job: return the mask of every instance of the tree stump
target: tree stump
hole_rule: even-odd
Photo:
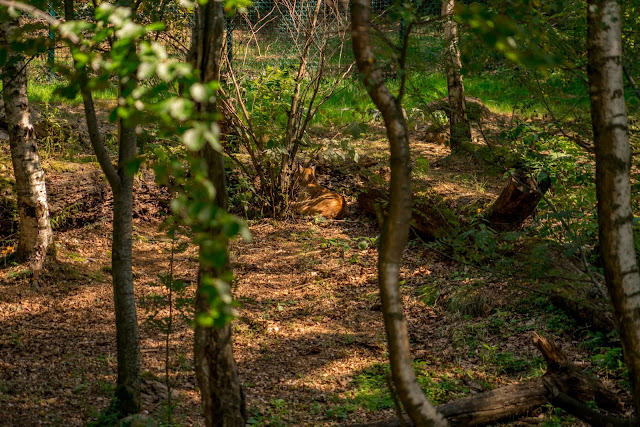
[[[486,216],[492,228],[501,231],[511,230],[519,228],[528,217],[532,216],[537,206],[545,192],[550,188],[551,180],[547,177],[539,182],[523,169],[517,169],[510,179],[508,184],[503,190],[498,198],[489,209]]]

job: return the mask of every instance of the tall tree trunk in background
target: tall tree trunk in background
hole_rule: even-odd
[[[99,163],[113,192],[113,229],[112,252],[112,270],[116,324],[117,358],[117,385],[115,393],[115,409],[121,417],[140,412],[140,364],[139,333],[133,284],[132,263],[132,224],[133,202],[133,177],[125,169],[135,155],[137,138],[134,124],[119,120],[119,155],[117,169],[112,163],[99,130],[92,94],[87,85],[88,79],[86,70],[81,68],[78,72],[85,113],[90,140]],[[120,81],[120,94],[129,92],[136,86],[135,71],[127,83]],[[65,18],[68,22],[74,19],[73,0],[65,0]]]
[[[402,256],[407,242],[412,213],[411,168],[407,125],[404,119],[400,103],[385,86],[382,74],[375,64],[370,35],[370,0],[352,0],[352,26],[353,48],[358,68],[363,78],[366,89],[384,118],[390,145],[391,180],[389,212],[384,222],[381,234],[378,267],[379,271],[378,276],[385,325],[389,349],[390,363],[394,384],[404,407],[415,426],[441,426],[448,425],[446,421],[426,398],[417,381],[413,367],[399,284],[399,273]]]
[[[592,122],[596,152],[596,181],[601,254],[606,281],[620,336],[634,396],[636,409],[640,409],[640,278],[633,240],[630,177],[631,159],[622,73],[621,15],[620,6],[617,0],[589,0],[588,5],[588,69]]]
[[[239,427],[245,425],[246,416],[245,403],[233,354],[231,332],[231,325],[227,324],[221,328],[209,327],[196,323],[194,342],[195,365],[196,375],[201,393],[206,425],[211,426]],[[219,79],[221,55],[225,25],[225,18],[222,2],[210,0],[206,5],[199,5],[196,14],[196,22],[193,30],[190,60],[195,69],[199,71],[201,82],[209,82]],[[208,176],[216,190],[216,204],[224,210],[228,210],[228,202],[223,155],[206,143],[201,153],[207,164]],[[225,277],[231,270],[228,256],[222,269],[213,267],[203,259],[203,249],[200,248],[201,258],[198,277],[198,290],[196,298],[196,316],[201,313],[207,314],[210,310],[210,306],[207,286],[202,282],[205,277],[216,279]],[[200,111],[207,113],[216,113],[216,103],[199,104]],[[212,234],[219,230],[210,230]]]
[[[449,102],[450,136],[451,149],[453,153],[459,150],[462,144],[471,141],[471,133],[469,121],[466,114],[465,96],[464,91],[463,78],[460,71],[462,67],[457,26],[453,18],[455,4],[455,0],[443,0],[441,13],[443,18],[443,25],[445,45],[445,59]]]
[[[75,20],[74,0],[64,0],[64,13],[65,21]]]
[[[33,279],[36,286],[38,278],[48,255],[54,255],[55,249],[49,215],[45,178],[38,154],[35,132],[31,123],[27,93],[27,78],[24,57],[20,52],[10,52],[3,74],[3,94],[6,118],[9,130],[11,155],[17,191],[17,201],[19,216],[19,241],[16,255],[18,260],[30,262],[33,273]],[[17,21],[11,21],[0,25],[0,43],[6,46],[11,37],[11,33],[17,25]]]

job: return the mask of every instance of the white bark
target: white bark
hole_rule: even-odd
[[[452,151],[457,151],[463,143],[471,141],[471,136],[470,125],[466,114],[466,110],[463,78],[460,71],[462,67],[457,26],[453,18],[455,4],[455,0],[443,0],[441,13],[443,18],[443,25],[445,44],[445,58],[448,92],[450,111],[449,110],[450,128],[450,138]]]
[[[640,409],[640,278],[633,240],[630,182],[630,171],[631,159],[624,93],[622,61],[621,20],[620,4],[615,0],[590,0],[588,4],[588,67],[592,122],[596,152],[596,179],[601,253],[607,285],[613,307],[634,394],[636,408]]]
[[[52,254],[54,250],[52,229],[50,223],[45,178],[38,154],[35,132],[31,123],[27,93],[27,80],[23,55],[18,52],[10,52],[7,64],[4,69],[3,92],[6,120],[9,130],[11,154],[16,184],[19,216],[19,240],[17,252],[17,259],[31,262],[33,273],[35,282],[48,254]],[[0,25],[0,43],[6,45],[16,24],[16,20]]]
[[[428,400],[419,385],[413,367],[408,334],[399,286],[399,273],[403,252],[407,243],[412,210],[411,167],[407,124],[403,116],[401,104],[391,93],[386,86],[381,73],[376,64],[370,34],[370,0],[352,0],[352,32],[354,56],[368,93],[380,111],[384,119],[390,146],[391,181],[390,186],[390,203],[388,215],[384,222],[381,235],[378,265],[378,276],[384,320],[389,348],[390,365],[394,384],[403,405],[413,423],[418,427],[429,426],[439,427],[448,425],[446,420]]]

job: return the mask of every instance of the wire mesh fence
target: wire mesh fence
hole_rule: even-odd
[[[225,48],[227,72],[230,68],[240,74],[256,74],[269,67],[286,68],[295,66],[305,53],[313,58],[307,66],[314,67],[322,56],[325,60],[330,55],[334,60],[331,50],[343,45],[348,25],[348,5],[336,1],[308,0],[304,1],[286,0],[259,0],[244,14],[238,14],[227,20],[227,43]],[[346,52],[343,48],[338,54],[342,54],[341,59],[345,59]],[[322,47],[326,52],[318,52]]]
[[[256,0],[246,13],[239,13],[227,18],[226,42],[222,52],[225,59],[225,73],[232,69],[238,74],[257,75],[269,67],[285,68],[294,66],[299,61],[306,42],[312,43],[309,49],[313,52],[321,48],[326,52],[319,52],[307,66],[315,67],[322,56],[336,72],[352,59],[348,33],[349,19],[349,0]],[[146,18],[164,21],[168,29],[151,36],[165,47],[169,55],[186,60],[191,38],[190,29],[194,20],[193,11],[176,7],[161,15]],[[391,48],[390,43],[398,43],[406,28],[398,14],[393,14],[394,0],[372,0],[371,10],[376,19],[376,29],[380,42],[377,47],[382,50]],[[68,48],[57,42],[55,48],[32,59],[29,65],[29,79],[46,80],[55,79],[52,64],[71,66],[72,59]],[[432,50],[429,45],[422,42],[420,35],[425,32],[424,28],[417,28],[413,30],[415,36],[409,47],[409,54],[423,57],[426,62],[431,62]],[[421,4],[421,15],[439,15],[440,0],[427,0]],[[76,19],[90,19],[93,13],[90,4],[76,10]],[[383,67],[390,66],[394,59],[393,53],[383,52],[378,58]],[[47,36],[45,29],[42,36]]]

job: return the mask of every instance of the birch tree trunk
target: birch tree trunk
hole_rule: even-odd
[[[631,207],[630,172],[631,159],[624,94],[622,63],[621,18],[620,5],[617,0],[588,0],[588,72],[590,92],[592,122],[596,154],[596,181],[601,254],[609,295],[612,303],[632,386],[636,409],[640,409],[640,276],[634,247],[632,225],[633,215]]]
[[[245,402],[238,375],[237,367],[233,355],[231,325],[227,324],[221,328],[209,327],[196,323],[194,342],[195,368],[207,426],[241,427],[245,425],[246,415]],[[223,3],[211,0],[205,5],[199,5],[196,12],[196,22],[193,30],[190,60],[195,69],[199,70],[201,82],[208,82],[219,79],[221,55],[225,22]],[[228,202],[223,155],[206,143],[201,154],[206,162],[209,177],[216,190],[216,204],[224,210],[228,210]],[[202,247],[198,278],[198,288],[195,305],[196,315],[209,313],[210,307],[207,284],[203,281],[206,277],[215,279],[227,276],[232,271],[227,257],[224,267],[217,269],[202,260]],[[216,113],[216,103],[207,103],[198,106],[201,112]],[[215,234],[219,230],[208,230]]]
[[[4,67],[3,92],[6,120],[8,125],[11,156],[16,184],[19,219],[19,240],[16,254],[18,261],[28,261],[31,265],[35,285],[48,255],[54,255],[53,233],[50,222],[44,173],[39,159],[35,132],[31,123],[27,93],[27,79],[24,58],[20,52],[10,52],[8,60]],[[11,37],[11,33],[17,25],[16,20],[0,24],[0,42],[6,46]]]
[[[453,18],[455,4],[455,0],[443,0],[441,13],[443,18],[443,25],[445,45],[445,58],[449,103],[450,137],[451,148],[452,152],[459,151],[462,144],[471,141],[471,133],[469,121],[466,114],[466,110],[463,78],[460,71],[462,67],[457,26]]]
[[[389,349],[390,364],[394,384],[401,401],[410,418],[416,426],[446,426],[447,422],[426,398],[417,381],[413,367],[408,335],[399,286],[399,273],[402,256],[407,242],[412,213],[411,168],[407,125],[404,119],[400,102],[393,96],[386,86],[381,73],[375,63],[370,34],[370,0],[352,0],[352,33],[354,54],[367,91],[381,113],[384,119],[390,146],[391,179],[389,212],[384,222],[381,234],[378,267],[378,276],[384,320]]]

